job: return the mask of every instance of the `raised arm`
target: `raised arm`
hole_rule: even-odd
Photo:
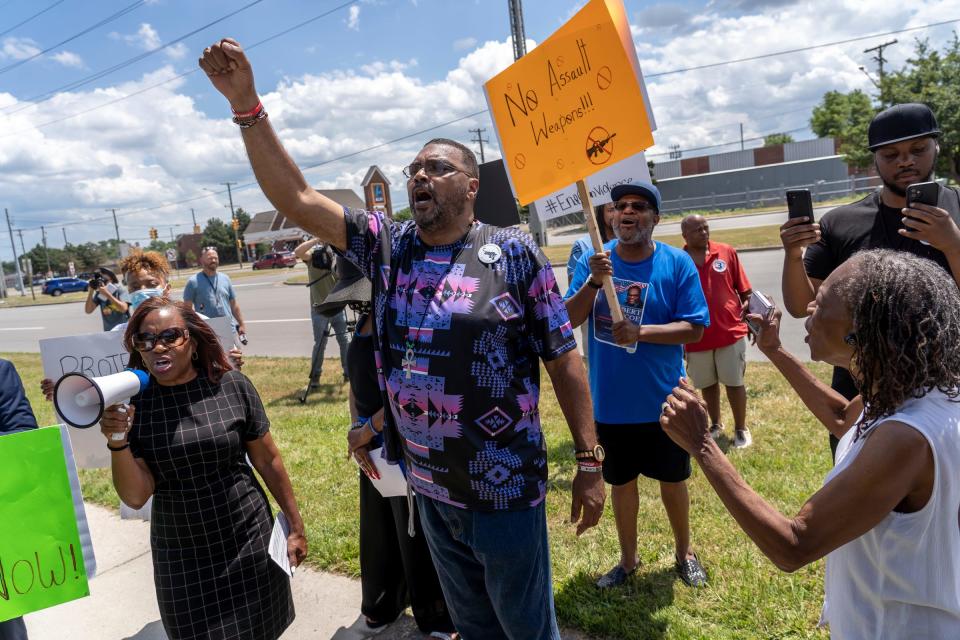
[[[778,369],[787,380],[805,405],[814,415],[838,440],[848,431],[863,410],[862,398],[858,396],[851,401],[820,380],[794,356],[783,348],[779,335],[780,320],[783,314],[776,307],[767,319],[755,314],[748,316],[760,329],[756,343],[758,347]]]
[[[253,169],[261,189],[276,209],[303,229],[340,250],[346,250],[346,231],[342,207],[309,186],[301,172],[280,142],[268,118],[264,118],[242,129],[242,136]],[[225,38],[205,49],[199,63],[215,88],[226,97],[236,115],[252,113],[260,103],[251,66],[238,42],[229,38]]]
[[[931,495],[934,477],[932,452],[924,437],[917,430],[898,422],[888,422],[877,426],[852,464],[836,476],[806,502],[795,517],[787,518],[755,492],[739,474],[710,436],[706,412],[694,389],[685,384],[671,395],[660,421],[667,434],[694,457],[730,514],[764,554],[780,569],[790,572],[818,559],[869,531],[894,509],[910,512],[923,508]]]
[[[780,229],[780,235],[784,250],[784,256],[782,280],[782,291],[785,308],[794,317],[799,318],[807,315],[807,306],[814,300],[821,281],[808,277],[804,263],[804,248],[819,241],[820,237],[820,224],[810,224],[807,218],[795,218],[786,222]]]

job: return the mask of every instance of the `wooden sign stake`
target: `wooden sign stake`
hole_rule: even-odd
[[[576,183],[585,216],[587,228],[595,251],[597,254],[604,252],[603,243],[597,224],[593,206],[590,199],[589,191],[583,178]],[[615,323],[623,320],[624,318],[611,276],[605,276],[602,283],[611,312],[612,318]]]

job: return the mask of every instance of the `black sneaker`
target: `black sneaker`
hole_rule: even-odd
[[[683,582],[690,587],[701,587],[706,586],[708,579],[707,573],[695,554],[694,557],[676,561],[676,571]]]
[[[625,583],[628,578],[636,572],[637,566],[628,572],[625,570],[619,564],[599,578],[596,584],[597,587],[603,589],[617,587]]]

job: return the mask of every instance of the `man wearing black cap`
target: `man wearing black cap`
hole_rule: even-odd
[[[937,139],[941,133],[934,114],[925,104],[897,104],[876,115],[869,126],[869,148],[874,154],[876,170],[883,183],[883,188],[854,203],[831,210],[816,225],[805,219],[790,220],[780,228],[785,251],[782,287],[785,307],[794,317],[804,317],[822,282],[841,264],[858,251],[879,248],[905,251],[933,260],[950,273],[960,286],[960,194],[955,188],[941,188],[937,207],[916,203],[906,209],[906,190],[911,185],[932,180],[939,150]],[[832,387],[852,400],[858,392],[847,370],[835,368]],[[831,446],[835,451],[836,441],[831,435]]]

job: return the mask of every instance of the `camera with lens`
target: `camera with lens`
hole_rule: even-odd
[[[103,275],[98,273],[93,276],[89,282],[89,287],[94,290],[99,290],[105,283]]]

